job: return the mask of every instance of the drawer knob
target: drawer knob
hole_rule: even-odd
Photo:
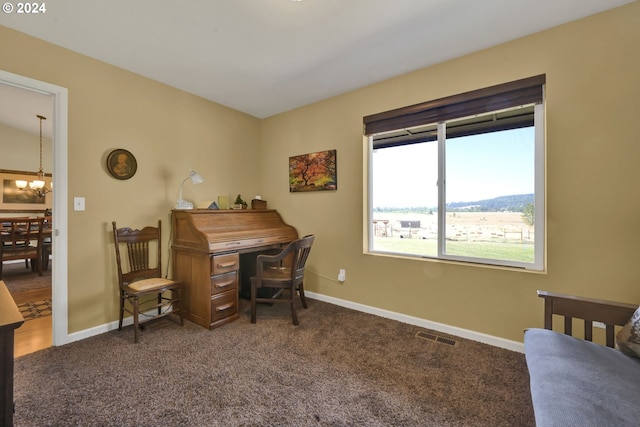
[[[233,303],[229,303],[224,305],[216,307],[216,311],[218,311],[218,312],[226,310],[232,307],[233,307],[234,304]]]
[[[235,282],[232,280],[231,281],[220,283],[215,284],[216,288],[223,288],[231,285]]]
[[[216,264],[217,267],[220,268],[229,268],[234,266],[237,264],[234,260],[233,262],[223,263]]]

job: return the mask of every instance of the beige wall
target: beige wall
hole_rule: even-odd
[[[30,133],[19,129],[3,125],[0,125],[0,158],[0,169],[6,169],[33,172],[37,172],[39,168],[39,135]],[[45,173],[51,173],[52,167],[52,149],[51,140],[43,136],[43,169]]]
[[[627,6],[441,64],[264,120],[261,128],[263,196],[303,233],[317,233],[310,265],[313,274],[304,282],[310,291],[520,342],[524,328],[542,325],[542,302],[536,296],[536,289],[542,289],[640,303],[640,280],[637,270],[640,203],[638,168],[640,149],[636,126],[640,93],[640,25],[640,3]],[[548,268],[546,275],[438,262],[386,258],[363,254],[363,163],[362,116],[534,75],[546,73]],[[287,193],[286,156],[333,148],[338,150],[338,191],[317,193]],[[333,280],[341,267],[347,269],[347,281],[342,285]]]
[[[39,136],[10,126],[0,125],[0,166],[0,170],[21,171],[33,173],[37,172],[39,168]],[[25,209],[30,211],[39,210],[41,216],[45,209],[52,207],[52,196],[49,192],[45,197],[45,204],[4,203],[0,196],[0,217],[14,217],[21,213],[20,211]],[[43,169],[46,174],[51,173],[52,167],[52,145],[50,139],[43,137]],[[4,186],[3,180],[35,180],[35,175],[22,175],[0,172],[0,186]],[[51,177],[45,177],[46,187],[51,188]],[[37,212],[28,212],[28,216],[38,216]],[[4,190],[0,189],[0,194]]]
[[[118,224],[138,227],[163,219],[164,241],[168,243],[170,210],[174,207],[180,182],[187,176],[190,167],[198,171],[207,181],[199,185],[185,184],[184,199],[197,201],[212,200],[218,195],[255,194],[259,189],[257,142],[260,120],[228,108],[0,26],[0,69],[67,88],[69,101],[68,141],[69,214],[68,223],[68,291],[69,333],[77,332],[117,319],[117,300],[115,266],[110,228],[114,219]],[[137,174],[128,181],[115,180],[105,170],[106,155],[115,148],[124,148],[136,155],[138,166]],[[71,205],[74,196],[86,197],[86,212],[73,212]]]
[[[634,4],[429,68],[261,121],[177,90],[49,44],[0,27],[0,69],[69,88],[69,196],[86,196],[86,212],[69,211],[69,332],[82,330],[117,319],[113,254],[109,232],[110,221],[131,225],[145,224],[162,218],[167,238],[169,211],[174,205],[179,183],[190,166],[206,177],[205,184],[185,187],[185,197],[200,201],[240,193],[247,199],[258,193],[302,234],[316,233],[306,286],[310,291],[520,342],[523,328],[542,325],[542,306],[534,292],[536,288],[640,303],[636,269],[638,232],[635,219],[640,211],[636,167],[640,149],[634,126],[639,92],[640,58],[638,54],[640,5]],[[387,258],[363,254],[363,163],[362,116],[533,75],[547,74],[547,139],[548,273],[538,274],[434,262]],[[334,192],[288,193],[288,156],[333,148],[338,150],[338,190]],[[116,181],[103,170],[105,157],[113,148],[127,148],[138,158],[138,173],[129,181]],[[339,268],[347,269],[347,281],[341,285],[334,281]]]

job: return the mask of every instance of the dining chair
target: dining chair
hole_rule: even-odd
[[[125,311],[132,315],[134,324],[134,342],[139,343],[140,316],[145,316],[149,320],[173,314],[178,314],[180,321],[180,325],[184,325],[181,307],[181,293],[182,283],[162,277],[161,258],[161,220],[157,227],[147,226],[139,230],[126,227],[117,228],[115,220],[112,222],[117,268],[120,301],[119,322],[118,330],[122,330]]]
[[[286,303],[290,305],[293,324],[298,326],[299,322],[294,304],[296,292],[299,293],[303,308],[308,308],[304,292],[303,282],[306,262],[314,241],[314,235],[309,235],[288,244],[280,253],[273,255],[262,254],[257,256],[256,275],[251,278],[251,323],[256,323],[256,309],[257,302]],[[264,297],[258,297],[259,288],[269,288],[278,290],[274,296],[268,298]]]
[[[42,253],[42,241],[43,218],[3,218],[0,228],[0,267],[0,279],[2,279],[3,269],[3,265],[5,261],[16,260],[25,260],[25,262],[31,261],[33,269],[41,276],[43,275],[41,259]]]
[[[46,214],[44,217],[42,236],[42,267],[43,271],[48,270],[50,257],[52,254],[52,216]]]
[[[22,220],[31,218],[27,216],[26,216],[24,217],[19,217],[7,218],[3,219],[2,223],[0,223],[0,228],[2,228],[2,226],[6,227],[10,227],[10,221],[15,220]],[[25,259],[25,268],[29,270],[30,266],[29,259]],[[35,264],[30,265],[34,268],[31,270],[35,271]],[[1,279],[1,275],[0,273],[0,277]]]

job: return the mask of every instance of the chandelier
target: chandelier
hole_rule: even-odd
[[[43,171],[42,160],[42,121],[47,119],[41,115],[36,116],[40,121],[40,140],[39,138],[40,146],[40,165],[39,170],[37,174],[37,179],[29,182],[25,180],[16,180],[16,185],[19,189],[24,190],[29,190],[35,193],[40,197],[44,197],[48,193],[53,191],[45,186],[45,176]]]

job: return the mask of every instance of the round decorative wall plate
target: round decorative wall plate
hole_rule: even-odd
[[[107,169],[110,175],[117,179],[126,180],[134,176],[137,170],[137,162],[132,153],[124,149],[117,149],[108,154],[107,161]]]

